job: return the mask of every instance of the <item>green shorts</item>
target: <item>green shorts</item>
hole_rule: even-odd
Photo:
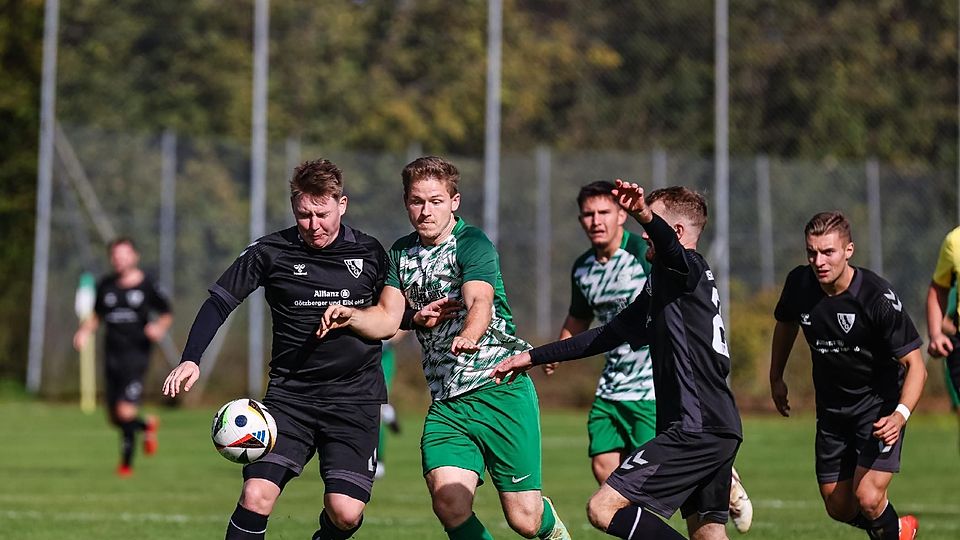
[[[656,436],[656,409],[654,400],[634,401],[618,401],[597,397],[594,401],[588,417],[587,427],[589,436],[589,444],[588,453],[591,457],[608,452],[631,451]]]
[[[541,437],[538,400],[533,382],[525,374],[511,384],[492,384],[453,398],[433,402],[426,415],[421,443],[423,475],[438,467],[451,466],[476,472],[482,482],[484,467],[489,472],[491,480],[499,492],[515,492],[541,489]]]

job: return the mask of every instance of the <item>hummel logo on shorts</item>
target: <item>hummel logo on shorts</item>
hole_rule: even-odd
[[[528,474],[526,475],[518,478],[514,476],[512,477],[511,478],[511,482],[515,484],[520,482],[526,479],[532,475]]]

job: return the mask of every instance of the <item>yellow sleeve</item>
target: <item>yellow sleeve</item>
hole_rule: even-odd
[[[932,280],[937,285],[946,288],[950,288],[954,278],[960,271],[960,262],[957,258],[960,253],[960,226],[947,234],[941,247]]]

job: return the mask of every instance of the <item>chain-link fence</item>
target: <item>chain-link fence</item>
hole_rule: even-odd
[[[172,270],[162,282],[171,290],[177,317],[172,333],[175,345],[184,343],[193,315],[206,296],[206,290],[248,242],[250,206],[245,149],[229,141],[177,137],[173,157],[161,134],[134,136],[73,127],[62,133],[59,147],[72,149],[77,162],[60,161],[54,211],[53,242],[43,389],[50,396],[76,391],[75,358],[69,338],[77,324],[71,308],[78,275],[84,270],[103,272],[108,268],[97,223],[137,239],[144,266],[158,276]],[[948,172],[849,163],[823,164],[759,158],[733,160],[731,170],[731,281],[733,285],[731,334],[752,335],[760,329],[738,324],[737,310],[763,292],[777,291],[787,271],[804,261],[802,226],[817,211],[836,208],[845,212],[852,222],[857,248],[854,263],[872,268],[880,260],[883,271],[901,294],[905,306],[923,330],[923,299],[940,241],[952,223],[954,179]],[[542,147],[529,154],[506,154],[502,167],[500,253],[505,282],[520,334],[540,343],[553,338],[562,322],[569,302],[569,270],[573,260],[589,247],[577,221],[576,192],[582,184],[598,179],[631,178],[650,186],[667,183],[688,185],[706,193],[712,205],[713,162],[692,155],[666,152],[560,152]],[[411,156],[403,154],[343,151],[329,151],[289,141],[271,148],[267,202],[269,229],[274,230],[292,225],[287,183],[290,165],[306,158],[327,157],[342,167],[350,203],[345,221],[376,236],[386,247],[411,230],[402,205],[399,172]],[[242,308],[227,330],[210,380],[235,391],[246,383],[246,311]],[[479,157],[451,156],[462,172],[462,218],[481,225],[482,161]],[[761,370],[769,342],[755,348],[733,348],[735,366]],[[163,203],[163,159],[172,164],[175,198]],[[880,208],[870,208],[870,171],[879,172]],[[709,256],[713,237],[709,223],[700,249]],[[163,242],[173,241],[172,260],[160,257]],[[173,217],[173,229],[160,226],[165,216]],[[871,215],[879,216],[880,229],[870,228]],[[763,314],[772,327],[770,312]]]
[[[745,2],[732,3],[729,14],[730,331],[739,391],[765,394],[762,374],[775,292],[789,268],[804,262],[801,229],[813,212],[842,209],[853,222],[858,264],[877,269],[895,285],[922,332],[924,294],[940,240],[957,220],[956,4],[896,1],[877,6],[853,2]],[[57,112],[66,129],[57,136],[49,284],[42,392],[53,397],[76,392],[75,364],[69,338],[77,324],[70,307],[78,275],[82,270],[106,271],[103,240],[116,232],[136,237],[146,266],[172,291],[177,316],[170,345],[181,345],[207,288],[250,240],[250,132],[253,2],[144,3],[87,0],[62,7]],[[506,285],[520,333],[539,343],[555,336],[567,310],[570,263],[588,247],[576,221],[575,195],[580,185],[598,179],[631,178],[653,187],[683,184],[705,191],[715,213],[715,3],[692,0],[668,2],[508,0],[504,1],[499,245]],[[291,168],[302,160],[325,156],[343,167],[350,204],[347,221],[389,243],[410,230],[400,203],[399,170],[413,157],[434,152],[451,158],[463,172],[461,216],[482,227],[487,2],[276,0],[271,5],[266,214],[267,231],[292,224],[286,184]],[[246,306],[237,311],[216,347],[204,382],[237,392],[245,388],[248,326]],[[712,222],[699,247],[713,261],[716,257]]]

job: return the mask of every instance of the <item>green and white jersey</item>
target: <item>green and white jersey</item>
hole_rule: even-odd
[[[590,320],[595,319],[601,324],[606,324],[639,295],[646,281],[650,266],[644,257],[648,246],[639,236],[624,230],[621,246],[607,262],[599,263],[592,248],[576,260],[571,273],[572,291],[569,314],[577,319]],[[652,366],[647,346],[635,351],[625,343],[606,354],[606,362],[597,387],[596,395],[609,400],[622,401],[655,400]]]
[[[436,246],[423,246],[416,231],[396,241],[389,251],[389,266],[386,284],[402,291],[409,307],[419,310],[431,302],[445,297],[462,301],[462,285],[469,281],[485,281],[494,288],[492,321],[478,343],[480,349],[477,353],[456,355],[451,352],[452,341],[461,332],[466,320],[466,308],[456,317],[429,330],[417,329],[416,334],[423,350],[423,369],[433,400],[441,400],[451,398],[494,382],[489,377],[493,367],[502,360],[531,348],[529,344],[514,335],[515,329],[504,289],[497,250],[481,230],[468,224],[461,218],[456,218],[457,222],[450,236]]]

